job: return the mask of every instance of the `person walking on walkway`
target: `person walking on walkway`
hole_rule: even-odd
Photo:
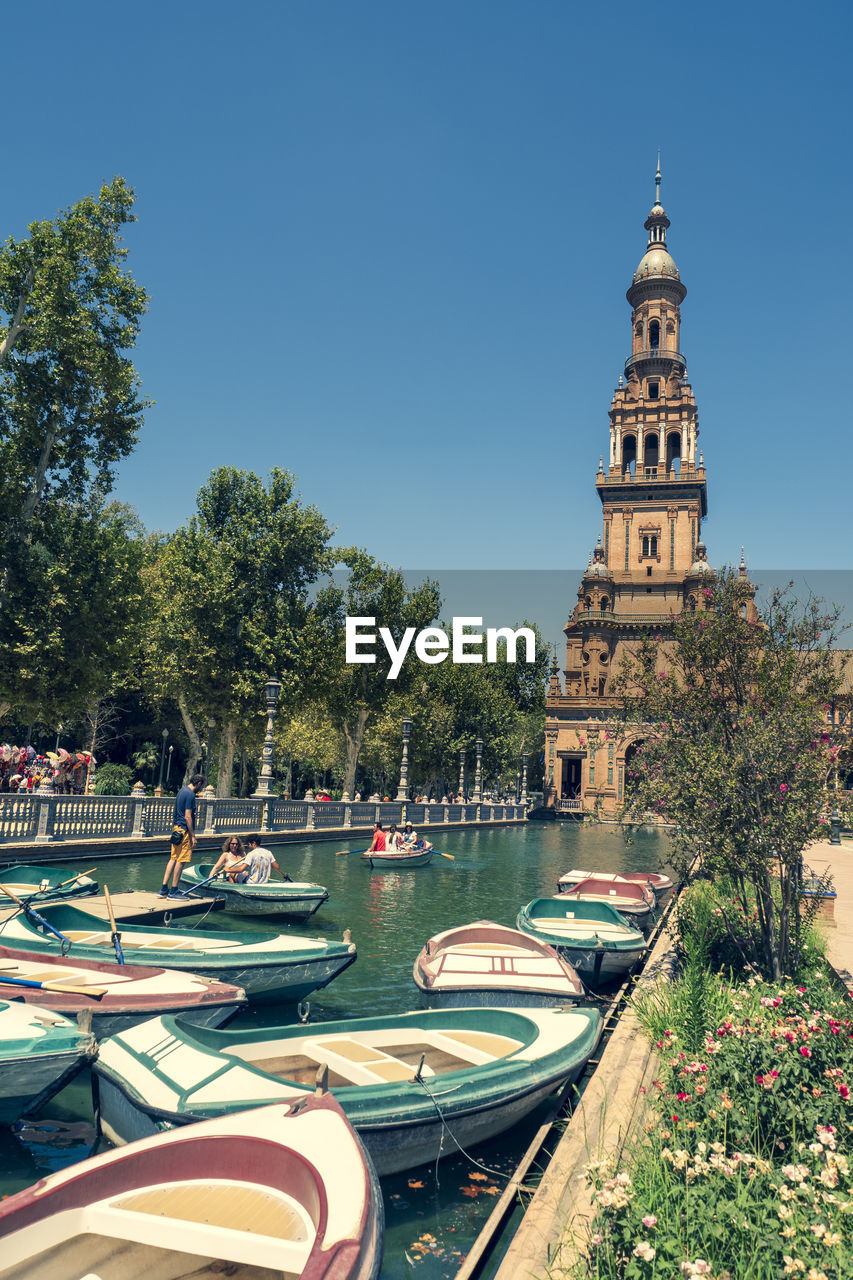
[[[189,783],[180,789],[176,798],[173,819],[173,829],[170,837],[171,849],[159,895],[161,897],[179,897],[178,884],[183,867],[190,863],[197,840],[195,822],[197,796],[207,784],[204,775],[196,774],[191,778]],[[169,888],[170,877],[172,882]]]

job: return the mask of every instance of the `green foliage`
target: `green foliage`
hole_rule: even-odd
[[[42,504],[33,519],[24,573],[17,567],[7,576],[3,607],[0,611],[0,701],[7,701],[26,724],[41,721],[50,724],[82,714],[87,706],[122,683],[138,659],[143,613],[141,569],[144,561],[144,543],[140,523],[130,508],[94,498],[87,504],[53,501]]]
[[[671,860],[686,880],[699,853],[703,871],[730,879],[745,902],[750,889],[757,914],[757,932],[748,936],[749,959],[777,978],[798,965],[799,873],[801,854],[818,830],[826,799],[826,781],[837,750],[820,728],[840,682],[830,649],[838,614],[823,612],[815,602],[802,610],[783,593],[776,593],[759,622],[743,617],[743,579],[726,571],[705,583],[702,610],[673,619],[668,636],[648,635],[620,671],[619,692],[624,701],[620,724],[622,735],[640,743],[629,770],[625,819],[639,823],[651,812],[675,824]]]
[[[43,497],[79,503],[94,491],[107,492],[112,484],[115,465],[132,450],[144,413],[136,373],[127,353],[135,343],[148,297],[126,268],[120,232],[133,218],[134,191],[118,176],[95,196],[86,197],[51,221],[33,222],[25,240],[8,239],[0,252],[0,514],[5,532],[3,558],[18,561],[29,523]]]
[[[130,794],[135,778],[134,771],[128,766],[112,763],[108,763],[97,768],[94,785],[94,795],[125,796]]]
[[[700,1052],[693,1054],[677,1026],[664,1029],[657,1041],[661,1061],[644,1135],[621,1174],[596,1162],[588,1168],[598,1213],[590,1236],[587,1261],[577,1273],[630,1280],[638,1277],[703,1276],[741,1280],[774,1280],[781,1275],[852,1277],[853,1261],[846,1246],[853,1203],[853,1130],[851,1108],[853,1057],[849,999],[834,990],[824,965],[808,950],[802,980],[768,985],[754,976],[734,987],[720,976],[712,980],[713,1014]]]

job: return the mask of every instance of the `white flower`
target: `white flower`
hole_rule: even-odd
[[[654,1259],[656,1252],[655,1248],[647,1241],[639,1241],[632,1251],[634,1256],[644,1261],[650,1262]]]

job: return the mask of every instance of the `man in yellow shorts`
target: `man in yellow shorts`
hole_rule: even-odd
[[[196,774],[191,778],[189,783],[180,789],[176,798],[171,838],[171,852],[165,869],[159,897],[181,897],[178,885],[183,866],[189,864],[197,841],[195,822],[196,808],[196,797],[205,788],[206,780],[202,774]],[[172,882],[169,888],[170,877]]]

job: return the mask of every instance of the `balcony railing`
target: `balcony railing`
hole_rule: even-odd
[[[579,799],[561,799],[557,801],[557,809],[561,812],[582,812],[582,801]]]
[[[580,623],[599,622],[620,624],[653,625],[665,627],[672,621],[672,614],[642,614],[607,612],[592,610],[579,613],[573,621]]]
[[[679,352],[660,347],[644,349],[633,354],[626,360],[625,369],[627,374],[637,363],[652,360],[658,360],[671,362],[679,366],[682,370],[686,370],[686,358]]]
[[[633,475],[628,469],[616,475],[606,475],[605,484],[616,484],[637,482],[644,485],[662,481],[683,481],[700,479],[697,469],[684,467],[679,470],[672,469],[668,470],[664,465],[659,464],[646,467],[638,467]]]

